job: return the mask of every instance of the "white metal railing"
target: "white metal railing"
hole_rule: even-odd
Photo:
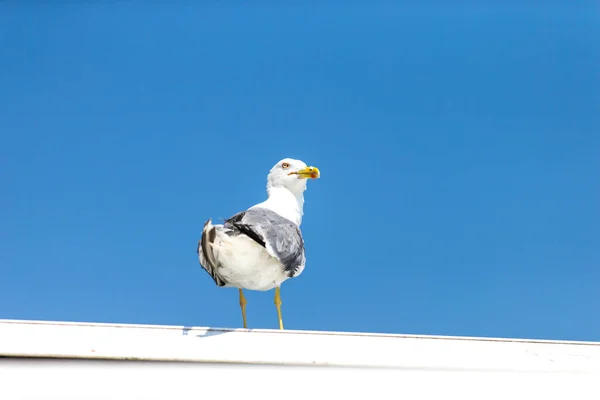
[[[226,399],[235,393],[260,399],[310,396],[314,398],[341,397],[361,393],[377,398],[430,398],[434,396],[469,398],[539,398],[561,394],[571,399],[600,399],[600,343],[377,334],[328,332],[227,329],[169,326],[0,320],[0,391],[0,399],[19,398],[10,396],[9,390],[21,390],[21,395],[46,397],[145,398],[169,398],[194,395],[201,397],[217,395]]]

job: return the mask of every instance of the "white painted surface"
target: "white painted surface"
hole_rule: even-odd
[[[439,397],[485,399],[495,398],[524,399],[555,397],[574,399],[600,399],[600,343],[539,341],[298,331],[240,330],[154,326],[0,320],[0,357],[0,383],[0,399],[51,398],[131,399],[136,398],[172,399],[178,397],[204,398],[217,396],[226,399],[238,395],[253,399],[336,398],[354,395],[371,399],[428,398]]]

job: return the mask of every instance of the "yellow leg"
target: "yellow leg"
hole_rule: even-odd
[[[242,312],[243,323],[243,327],[246,329],[247,328],[246,313],[246,306],[247,302],[244,296],[243,291],[242,289],[239,289],[239,302]]]
[[[274,302],[276,306],[278,315],[279,325],[279,329],[282,330],[284,329],[283,325],[281,307],[282,303],[280,295],[280,287],[276,287],[275,291],[275,295]]]

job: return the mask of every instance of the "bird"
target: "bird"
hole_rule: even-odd
[[[237,288],[242,317],[243,327],[247,329],[246,308],[247,302],[242,290],[267,291],[275,288],[274,298],[280,331],[284,329],[281,307],[282,303],[280,289],[282,283],[291,278],[297,277],[304,271],[306,260],[304,241],[300,227],[303,218],[304,196],[308,180],[320,179],[320,170],[314,166],[309,166],[303,161],[291,158],[284,158],[276,163],[270,170],[267,176],[267,199],[231,216],[220,224],[213,224],[210,217],[204,224],[200,240],[197,245],[197,254],[200,265],[212,278],[218,287],[230,287]]]

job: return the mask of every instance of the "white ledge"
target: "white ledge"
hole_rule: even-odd
[[[66,358],[226,363],[407,368],[456,370],[461,369],[523,371],[560,371],[581,372],[600,371],[600,342],[584,342],[405,335],[306,331],[294,331],[229,329],[197,327],[6,320],[0,320],[0,356],[11,357]]]
[[[360,398],[365,399],[428,399],[441,398],[474,399],[535,399],[558,398],[584,400],[600,399],[600,343],[528,340],[301,331],[225,329],[193,327],[0,320],[0,399],[7,400],[28,398],[49,399],[116,399],[241,398],[269,400]]]

